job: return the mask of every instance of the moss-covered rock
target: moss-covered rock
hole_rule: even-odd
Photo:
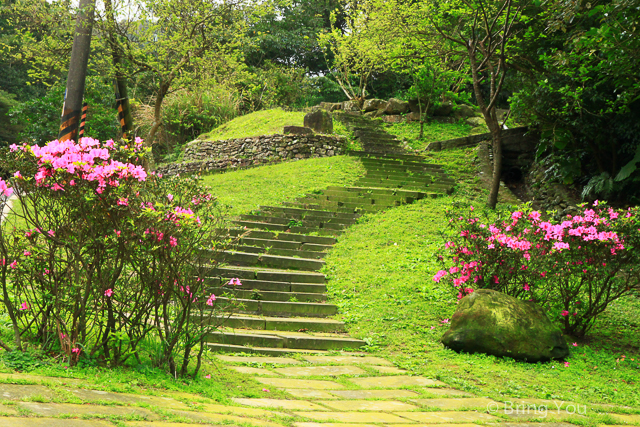
[[[460,300],[458,307],[451,320],[451,327],[440,340],[444,345],[458,352],[479,353],[508,357],[529,362],[547,361],[553,359],[562,359],[569,355],[568,347],[559,328],[552,324],[542,309],[533,302],[523,301],[493,290],[481,289]]]

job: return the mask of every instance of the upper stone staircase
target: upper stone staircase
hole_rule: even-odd
[[[240,216],[229,231],[230,236],[237,238],[237,244],[222,254],[209,279],[212,292],[219,296],[218,301],[223,304],[233,295],[241,309],[227,319],[221,329],[209,336],[209,348],[214,351],[235,352],[251,352],[276,355],[293,352],[320,352],[329,350],[356,349],[366,344],[347,335],[344,323],[329,318],[337,314],[337,307],[326,301],[326,277],[320,271],[324,265],[323,259],[345,229],[356,223],[361,215],[412,203],[420,199],[450,194],[453,190],[454,181],[446,175],[440,166],[429,163],[422,157],[406,153],[398,140],[384,131],[381,126],[369,119],[344,113],[339,116],[358,134],[364,151],[350,153],[359,156],[367,172],[352,186],[332,186],[278,206],[263,206],[250,214]],[[239,289],[228,284],[232,278],[239,278],[243,284]]]

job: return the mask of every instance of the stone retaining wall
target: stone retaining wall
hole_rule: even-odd
[[[160,166],[157,171],[166,175],[221,170],[229,168],[245,167],[288,160],[293,160],[320,157],[328,157],[343,154],[345,149],[346,139],[340,136],[312,135],[281,135],[277,134],[264,136],[217,141],[197,140],[190,142],[185,149],[184,162]]]

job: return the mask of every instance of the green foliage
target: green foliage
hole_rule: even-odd
[[[0,90],[0,145],[8,145],[17,141],[17,135],[20,131],[20,127],[10,123],[9,111],[17,106],[18,102],[13,94]]]
[[[284,126],[291,125],[302,126],[305,113],[301,112],[291,112],[280,109],[269,109],[255,112],[238,117],[222,125],[203,135],[198,139],[220,140],[277,134],[282,134]]]
[[[59,131],[61,110],[64,99],[65,83],[61,82],[51,86],[43,97],[31,99],[13,108],[10,113],[12,123],[22,129],[18,135],[19,139],[38,144],[42,144],[57,138]],[[104,140],[112,139],[117,135],[119,127],[115,105],[115,97],[112,87],[99,77],[89,76],[86,81],[85,92],[85,102],[89,104],[84,135]]]
[[[42,355],[32,350],[23,352],[19,351],[3,352],[1,360],[5,365],[11,369],[22,372],[28,372],[38,368],[46,364],[42,360]]]
[[[300,69],[275,65],[270,62],[264,62],[261,68],[250,68],[243,79],[238,82],[243,100],[243,110],[252,111],[277,107],[295,108],[301,106],[307,100],[314,90],[309,79],[306,74],[304,69]]]

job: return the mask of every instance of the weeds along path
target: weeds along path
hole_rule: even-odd
[[[322,352],[331,350],[356,349],[366,344],[362,341],[348,337],[343,323],[329,318],[337,313],[337,307],[326,302],[326,276],[319,272],[325,264],[323,260],[343,230],[355,223],[362,214],[384,210],[424,198],[442,196],[452,192],[454,181],[446,175],[440,166],[428,162],[423,157],[407,154],[396,139],[381,129],[370,131],[364,129],[371,122],[372,129],[377,127],[372,121],[361,117],[344,114],[340,118],[354,133],[358,133],[364,151],[351,153],[360,157],[367,173],[352,186],[334,186],[277,206],[263,206],[250,214],[241,216],[229,233],[238,239],[238,245],[222,254],[219,265],[212,273],[212,292],[218,295],[234,292],[242,308],[224,323],[224,327],[210,336],[209,350],[220,352],[243,352],[276,355],[297,352]],[[241,290],[233,290],[229,283],[234,277],[242,281]],[[219,302],[229,301],[222,297]]]

